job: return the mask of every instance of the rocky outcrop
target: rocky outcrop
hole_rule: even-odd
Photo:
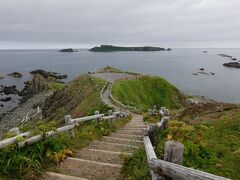
[[[48,72],[44,70],[40,69],[35,70],[30,72],[33,76],[34,75],[38,74],[44,77],[44,79],[47,79],[52,80],[57,79],[61,80],[62,79],[66,79],[67,77],[67,75],[60,75],[59,73],[53,72]]]
[[[122,51],[171,51],[171,49],[169,48],[167,49],[159,47],[143,46],[145,47],[125,47],[109,45],[102,45],[99,47],[95,47],[89,50],[89,51],[98,52],[105,52]]]
[[[44,77],[39,74],[35,74],[37,75],[34,75],[32,80],[30,81],[25,82],[25,87],[20,91],[22,92],[18,93],[19,96],[23,96],[23,101],[29,98],[33,95],[40,92],[46,91],[50,88],[49,87],[47,80]]]
[[[18,72],[12,72],[14,73],[10,73],[6,75],[16,78],[21,78],[22,76],[22,74]]]
[[[5,77],[0,75],[0,80],[5,78]]]
[[[223,66],[235,68],[240,68],[240,63],[238,62],[230,62],[228,63],[224,63]]]

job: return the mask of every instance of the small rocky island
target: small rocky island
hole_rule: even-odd
[[[89,51],[98,52],[106,52],[123,51],[171,51],[171,49],[169,48],[167,49],[159,47],[143,46],[145,47],[125,47],[109,45],[102,45],[99,47],[95,47],[90,49]]]
[[[240,63],[238,62],[230,62],[228,63],[224,63],[223,66],[236,68],[240,68]]]
[[[77,52],[77,51],[71,48],[66,48],[68,49],[62,49],[58,52]]]

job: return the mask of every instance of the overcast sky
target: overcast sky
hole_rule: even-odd
[[[102,44],[127,45],[148,45],[166,47],[240,47],[240,0],[0,0],[0,48],[38,48],[89,47]]]

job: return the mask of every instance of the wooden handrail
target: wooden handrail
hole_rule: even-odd
[[[18,143],[18,147],[24,147],[24,146],[32,144],[41,140],[45,138],[50,137],[63,132],[72,130],[78,126],[79,126],[79,123],[92,120],[98,119],[109,120],[114,119],[119,115],[127,116],[130,114],[123,112],[113,112],[112,115],[104,116],[104,114],[100,114],[89,116],[73,119],[69,119],[69,123],[71,123],[65,126],[58,128],[54,131],[50,131],[45,133],[46,134],[40,134],[30,137],[31,136],[30,132],[28,132],[22,133],[11,138],[5,139],[1,141],[0,142],[0,149],[7,146]],[[24,141],[18,142],[21,137],[26,138]],[[67,116],[70,117],[72,116]]]
[[[155,126],[157,129],[162,130],[166,128],[166,125],[169,119],[168,114],[168,109],[164,108],[160,110],[160,113],[162,117],[160,122],[159,122],[155,125],[151,125],[147,128],[145,129],[143,138],[145,150],[146,152],[148,163],[152,177],[153,180],[164,179],[164,175],[165,176],[175,179],[178,179],[183,180],[181,179],[198,180],[227,180],[227,178],[200,171],[177,164],[170,162],[158,159],[157,158],[151,141],[155,141],[154,137],[149,138],[149,136],[155,134],[150,130],[156,130]],[[181,153],[183,156],[183,145],[181,145]],[[182,144],[177,142],[176,142],[176,144]]]

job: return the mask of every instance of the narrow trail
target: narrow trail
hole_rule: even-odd
[[[104,136],[98,141],[93,141],[86,147],[77,151],[75,157],[67,158],[60,166],[60,172],[56,173],[48,172],[44,179],[53,180],[67,180],[100,179],[105,179],[103,180],[112,179],[123,179],[123,175],[121,173],[121,168],[123,163],[123,159],[119,156],[131,156],[134,149],[143,144],[143,129],[148,126],[144,124],[142,115],[132,114],[132,118],[130,122],[124,125],[124,126],[108,136]],[[111,101],[109,97],[110,91],[110,87],[109,85],[103,93],[103,98],[104,102],[113,107],[117,108]]]

